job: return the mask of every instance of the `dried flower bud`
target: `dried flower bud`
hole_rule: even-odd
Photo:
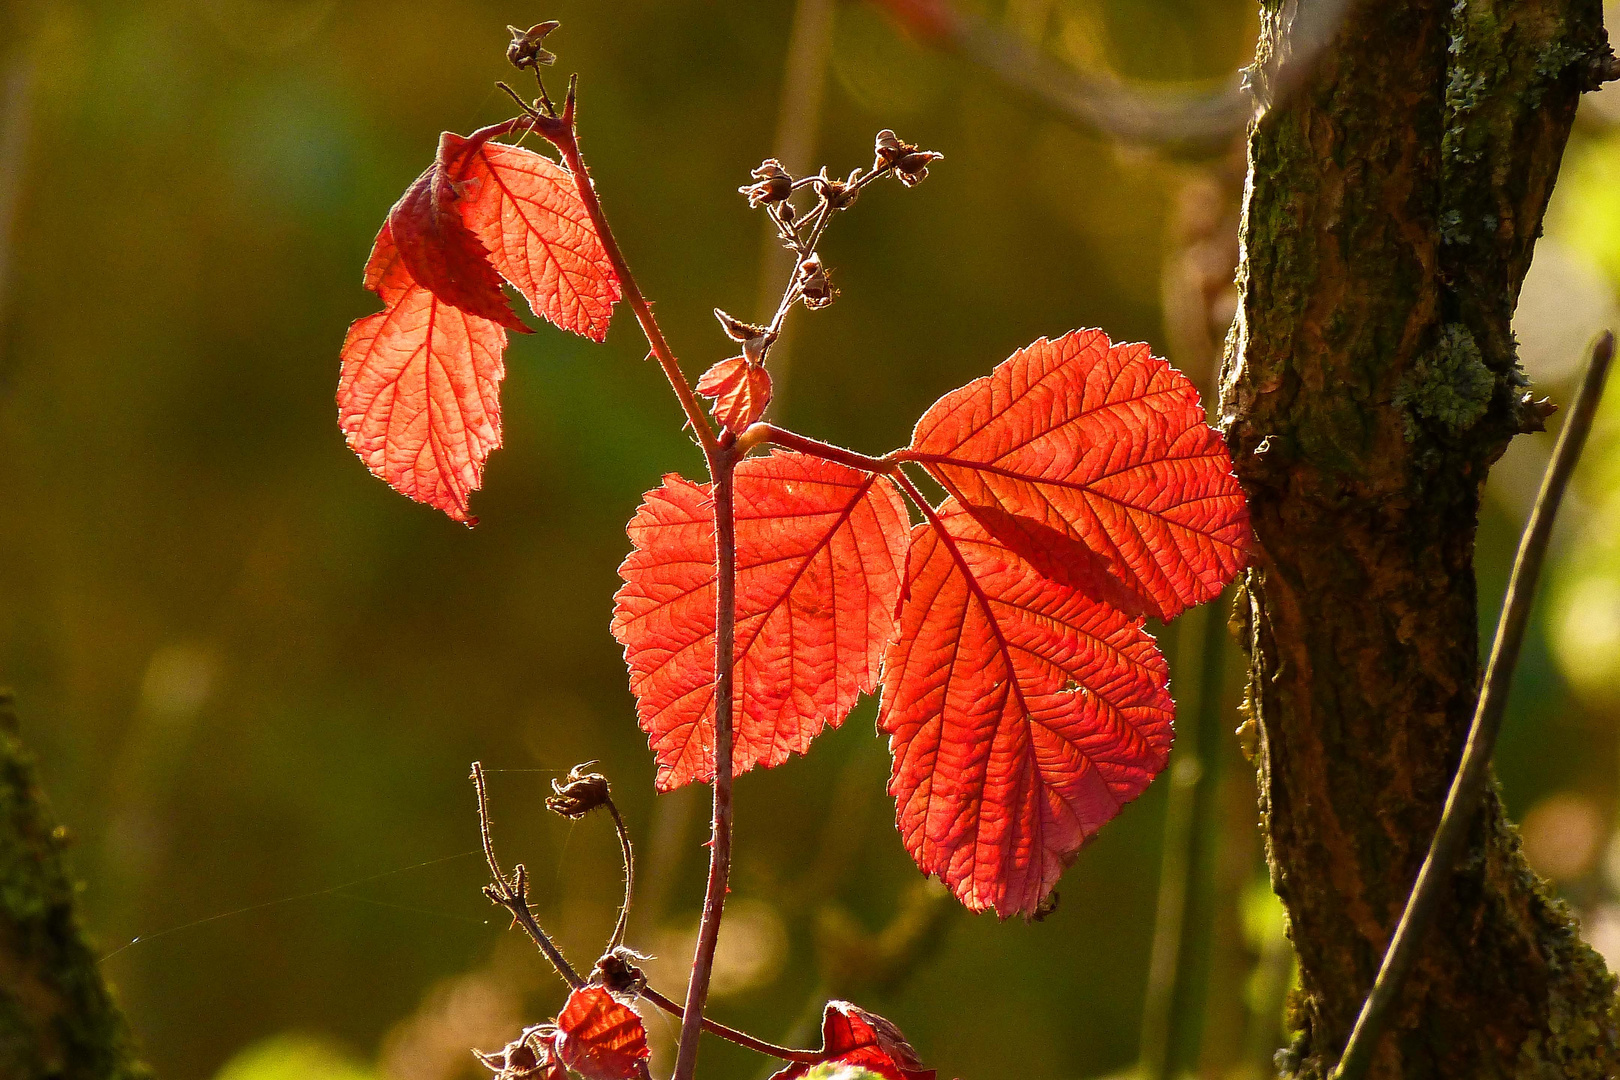
[[[613,993],[621,995],[639,995],[646,987],[647,979],[640,965],[649,958],[622,945],[615,947],[599,959],[592,973],[591,981],[600,984]]]
[[[738,188],[739,192],[747,196],[751,207],[784,203],[792,194],[793,177],[774,159],[767,159],[750,173],[756,183]]]
[[[879,161],[892,167],[896,176],[905,187],[912,187],[927,178],[929,162],[942,159],[943,155],[936,152],[920,150],[917,146],[900,140],[892,130],[885,129],[878,133],[875,142],[875,154]]]
[[[507,58],[512,65],[520,70],[532,68],[538,65],[550,66],[556,62],[556,55],[541,47],[544,39],[561,25],[555,19],[534,25],[525,31],[513,26],[507,26],[513,38],[507,49]]]
[[[608,802],[610,797],[610,790],[607,778],[601,774],[584,772],[594,761],[574,767],[562,781],[552,780],[552,786],[555,794],[546,798],[545,802],[548,809],[570,819],[577,819]]]
[[[495,1074],[494,1080],[566,1080],[566,1070],[555,1051],[557,1028],[551,1024],[538,1024],[525,1029],[520,1036],[497,1053],[489,1054],[474,1050],[474,1056]]]
[[[830,179],[823,168],[820,175],[819,192],[827,204],[834,210],[842,210],[853,204],[859,195],[858,181],[860,173],[859,169],[853,170],[847,180]]]
[[[767,327],[742,321],[716,307],[714,313],[728,337],[735,341],[742,343],[744,355],[750,364],[757,365],[763,362],[764,355],[777,336]]]
[[[807,309],[816,310],[826,307],[837,297],[838,291],[830,282],[828,273],[821,263],[818,255],[813,255],[799,263],[797,285]]]

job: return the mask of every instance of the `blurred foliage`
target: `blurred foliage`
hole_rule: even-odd
[[[591,758],[612,778],[642,860],[631,938],[679,969],[702,890],[702,793],[651,796],[652,767],[607,623],[628,517],[662,472],[701,467],[627,311],[600,348],[543,327],[508,350],[504,448],[492,459],[472,532],[387,491],[343,447],[331,402],[344,328],[376,307],[359,271],[388,206],[430,159],[438,133],[503,119],[505,25],[558,17],[559,71],[580,71],[582,142],[617,232],[689,373],[726,354],[710,308],[754,316],[762,222],[734,191],[772,146],[792,4],[317,0],[16,0],[0,9],[4,141],[0,274],[0,667],[62,816],[74,825],[87,914],[153,1063],[167,1080],[366,1077],[365,1060],[397,1079],[474,1075],[469,1042],[497,1045],[564,997],[484,901],[467,762],[486,762],[502,857],[529,864],[542,920],[584,964],[612,927],[620,878],[607,822],[561,823],[540,805],[549,777]],[[828,312],[801,318],[780,419],[808,433],[876,453],[902,443],[925,405],[1036,337],[1088,325],[1160,345],[1167,219],[1194,166],[1099,142],[852,2],[838,6],[820,154],[835,172],[866,161],[882,126],[947,154],[922,187],[872,191],[825,246],[844,296]],[[859,1002],[891,1017],[945,1076],[1097,1076],[1133,1061],[1156,894],[1162,784],[1102,833],[1064,878],[1062,910],[1037,926],[934,910],[894,831],[870,702],[805,758],[738,784],[737,962],[716,1013],[770,1039],[818,1016],[827,981],[846,982],[862,947],[883,955]],[[1514,808],[1578,787],[1613,815],[1618,694],[1588,690],[1586,648],[1592,631],[1552,631],[1605,580],[1620,594],[1620,399],[1581,474],[1586,517],[1566,530],[1547,623],[1537,625],[1503,743],[1501,775]],[[974,6],[1068,60],[1147,80],[1204,79],[1246,64],[1256,16],[1244,0],[987,0]],[[1594,123],[1573,147],[1558,236],[1589,262],[1620,274],[1620,140]],[[1493,488],[1481,545],[1482,623],[1492,620],[1524,506],[1512,484]],[[766,1065],[750,1053],[706,1046],[705,1074],[755,1078]],[[1252,827],[1252,801],[1236,799],[1232,829]],[[1242,836],[1240,877],[1255,873],[1253,837]],[[652,1039],[666,1048],[674,1026],[649,1016]],[[1249,973],[1216,971],[1239,997]]]

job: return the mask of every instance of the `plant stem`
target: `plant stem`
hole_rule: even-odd
[[[715,525],[716,591],[714,769],[709,871],[703,910],[688,986],[673,1080],[692,1080],[696,1066],[700,1035],[729,878],[732,834],[732,817],[735,595],[734,481],[737,456],[730,445],[722,445],[712,460]]]
[[[781,1046],[764,1041],[704,1016],[702,1023],[703,1029],[735,1044],[781,1060],[805,1063],[818,1063],[826,1056],[821,1052]],[[685,1010],[678,1004],[649,986],[642,989],[641,996],[666,1012],[678,1018],[684,1018]]]
[[[897,465],[891,461],[862,454],[804,436],[771,424],[762,423],[751,426],[739,440],[739,446],[750,448],[763,443],[768,443],[865,471],[888,475],[896,471]]]
[[[619,915],[607,948],[609,952],[623,944],[627,927],[632,898],[634,878],[633,850],[628,830],[614,801],[609,797],[606,802],[606,807],[611,815],[620,842],[624,873],[624,893]]]
[[[1614,350],[1614,334],[1605,332],[1593,346],[1591,359],[1570,415],[1561,432],[1518,551],[1470,733],[1431,844],[1379,972],[1333,1076],[1337,1080],[1358,1080],[1367,1074],[1376,1047],[1414,961],[1420,941],[1436,915],[1445,885],[1490,777],[1489,765],[1507,704],[1512,677],[1532,610],[1536,585],[1547,550],[1557,509],[1592,425]]]

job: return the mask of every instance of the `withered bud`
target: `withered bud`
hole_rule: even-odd
[[[494,1080],[565,1080],[566,1070],[554,1052],[557,1030],[553,1024],[540,1024],[526,1028],[518,1038],[508,1043],[500,1052],[488,1054],[474,1049],[474,1054],[484,1066],[494,1073]]]
[[[1045,896],[1038,902],[1035,910],[1029,918],[1034,922],[1041,922],[1054,913],[1058,909],[1060,902],[1060,894],[1054,890]]]
[[[639,995],[646,987],[646,977],[640,965],[646,961],[647,957],[621,945],[615,947],[599,959],[592,974],[591,981],[598,983],[614,993],[622,995]]]
[[[767,159],[750,172],[751,177],[757,182],[739,187],[738,191],[748,197],[750,207],[783,203],[792,195],[793,178],[775,158]]]
[[[601,774],[584,771],[595,762],[588,762],[574,767],[562,781],[553,779],[552,784],[554,794],[546,798],[545,803],[548,809],[570,819],[578,819],[608,802],[610,797],[610,790],[607,778]]]
[[[799,264],[797,283],[806,308],[813,310],[818,310],[830,304],[838,294],[838,290],[831,284],[828,273],[822,264],[818,255],[812,255]]]
[[[757,365],[762,363],[766,352],[777,336],[767,327],[742,321],[716,307],[714,313],[728,337],[742,344],[744,356],[750,364]]]
[[[541,46],[544,39],[561,25],[555,19],[536,24],[525,31],[509,25],[508,29],[512,35],[512,40],[507,49],[507,58],[512,65],[521,71],[539,65],[549,66],[555,63],[557,56]]]
[[[857,184],[859,177],[859,169],[853,170],[847,180],[830,179],[823,168],[818,186],[821,196],[833,210],[842,210],[853,204],[859,195],[859,188]]]
[[[875,152],[879,161],[892,167],[896,176],[905,187],[912,187],[927,178],[929,162],[942,159],[943,155],[937,152],[921,150],[916,146],[899,139],[892,130],[885,129],[878,133],[875,142]]]
[[[1546,431],[1546,422],[1557,410],[1557,405],[1547,398],[1535,399],[1531,393],[1526,392],[1521,395],[1519,403],[1521,421],[1519,430],[1523,433],[1541,432]]]
[[[796,212],[791,202],[784,200],[770,207],[769,211],[785,229],[791,226],[796,218]]]

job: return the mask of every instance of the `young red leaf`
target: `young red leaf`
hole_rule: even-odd
[[[344,342],[337,404],[347,443],[375,474],[403,494],[443,510],[454,520],[475,524],[468,511],[468,494],[480,486],[483,463],[501,440],[498,389],[504,374],[502,356],[507,338],[502,326],[448,303],[414,280],[386,224],[378,237],[366,273],[366,284],[389,305],[384,311],[355,321]]]
[[[865,1069],[891,1080],[934,1080],[935,1071],[924,1067],[919,1057],[896,1026],[884,1018],[846,1002],[828,1001],[824,1011],[822,1062]],[[807,1063],[796,1063],[772,1075],[771,1080],[797,1080],[817,1066]]]
[[[525,296],[535,313],[560,327],[599,342],[605,339],[614,303],[622,297],[622,287],[578,192],[575,178],[569,170],[541,155],[517,146],[461,139],[451,147],[461,163],[457,175],[463,195],[460,206],[464,221],[490,253],[493,266]]]
[[[944,533],[927,523],[914,529],[898,633],[885,658],[879,728],[890,736],[898,825],[906,846],[923,872],[937,875],[970,910],[1032,915],[1086,840],[1143,790],[1165,764],[1173,736],[1167,665],[1139,620],[1035,572],[1032,566],[948,497],[938,514]]]
[[[502,289],[502,278],[493,265],[485,245],[463,221],[462,185],[458,181],[472,143],[447,131],[441,137],[434,164],[418,177],[389,212],[387,223],[405,266],[414,280],[441,300],[471,314],[523,333],[531,332],[515,315]]]
[[[601,986],[585,986],[572,992],[557,1019],[557,1051],[564,1064],[588,1080],[634,1080],[643,1073],[644,1063],[650,1055],[642,1020],[634,1011]]]
[[[791,753],[803,753],[827,723],[837,727],[861,693],[873,691],[885,642],[892,633],[907,535],[908,512],[893,484],[884,478],[800,454],[782,453],[742,461],[736,469],[736,724],[734,773],[781,764]],[[648,495],[627,529],[635,547],[619,569],[626,583],[615,596],[614,636],[624,645],[641,726],[648,734],[658,762],[657,786],[661,791],[714,778],[714,698],[715,566],[713,508],[708,488],[672,475]]]
[[[696,386],[697,392],[714,400],[713,415],[725,427],[738,435],[761,417],[771,398],[772,388],[770,376],[763,365],[752,364],[742,355],[717,362],[701,377]]]
[[[907,458],[920,462],[999,539],[1030,560],[1038,570],[1134,614],[1150,614],[1163,620],[1215,596],[1246,562],[1250,535],[1246,504],[1221,436],[1207,425],[1196,389],[1187,378],[1140,344],[1112,345],[1101,331],[1085,330],[1033,343],[985,376],[941,398],[918,422]]]

